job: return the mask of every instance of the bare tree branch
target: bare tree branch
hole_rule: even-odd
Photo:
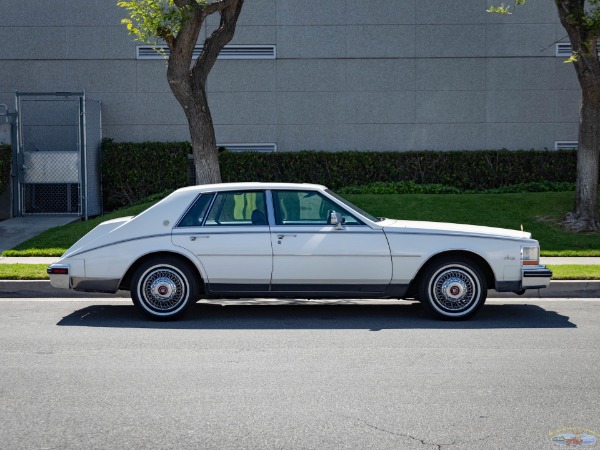
[[[204,17],[214,13],[222,11],[227,8],[231,7],[237,0],[218,0],[207,5],[202,8]]]
[[[221,19],[219,27],[205,40],[204,46],[202,52],[196,61],[193,68],[193,75],[196,80],[204,82],[210,71],[214,65],[220,52],[226,44],[230,42],[234,35],[238,18],[242,8],[244,0],[224,0],[220,3],[229,5],[220,11]]]

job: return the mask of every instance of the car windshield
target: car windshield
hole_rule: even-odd
[[[342,203],[360,214],[368,219],[373,222],[379,222],[383,220],[382,218],[378,218],[368,213],[350,202],[327,188],[326,192],[335,198]]]

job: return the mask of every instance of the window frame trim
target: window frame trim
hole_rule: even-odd
[[[203,196],[212,195],[213,198],[211,200],[206,211],[208,212],[211,207],[215,197],[215,192],[201,192],[196,196],[180,216],[176,222],[175,221],[176,225],[172,228],[178,228],[182,229],[187,228],[197,228],[203,226],[206,216],[204,217],[201,225],[185,226],[181,226],[181,222],[183,221],[186,216],[199,200]]]
[[[338,203],[337,200],[330,197],[318,190],[286,189],[273,189],[271,195],[271,202],[273,209],[273,226],[298,227],[304,227],[302,226],[312,227],[335,226],[327,223],[323,224],[291,224],[277,223],[277,212],[278,208],[275,201],[276,193],[281,192],[310,192],[320,196],[323,199],[328,200],[339,207],[346,215],[350,216],[356,220],[357,224],[349,224],[345,223],[344,225],[355,226],[369,226],[353,214],[351,214],[348,209]]]
[[[205,228],[220,227],[235,227],[246,226],[255,227],[266,226],[270,227],[269,218],[269,214],[267,190],[258,188],[260,189],[242,190],[230,190],[216,191],[211,203],[209,207],[202,223],[201,227]],[[235,194],[237,193],[262,193],[264,197],[264,200],[266,212],[267,224],[262,225],[248,224],[245,223],[241,224],[232,224],[222,225],[217,223],[213,225],[207,225],[206,221],[213,206],[217,198],[221,194]],[[223,211],[224,202],[219,212],[219,216]]]

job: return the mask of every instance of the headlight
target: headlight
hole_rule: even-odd
[[[522,265],[539,265],[539,258],[540,250],[538,246],[533,247],[521,247],[521,259]]]

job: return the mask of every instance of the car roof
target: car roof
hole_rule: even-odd
[[[300,183],[276,183],[254,182],[243,182],[239,183],[229,183],[211,184],[190,186],[179,189],[179,191],[211,192],[218,191],[252,190],[282,189],[297,190],[307,189],[314,190],[323,190],[327,189],[325,186],[316,184]]]

